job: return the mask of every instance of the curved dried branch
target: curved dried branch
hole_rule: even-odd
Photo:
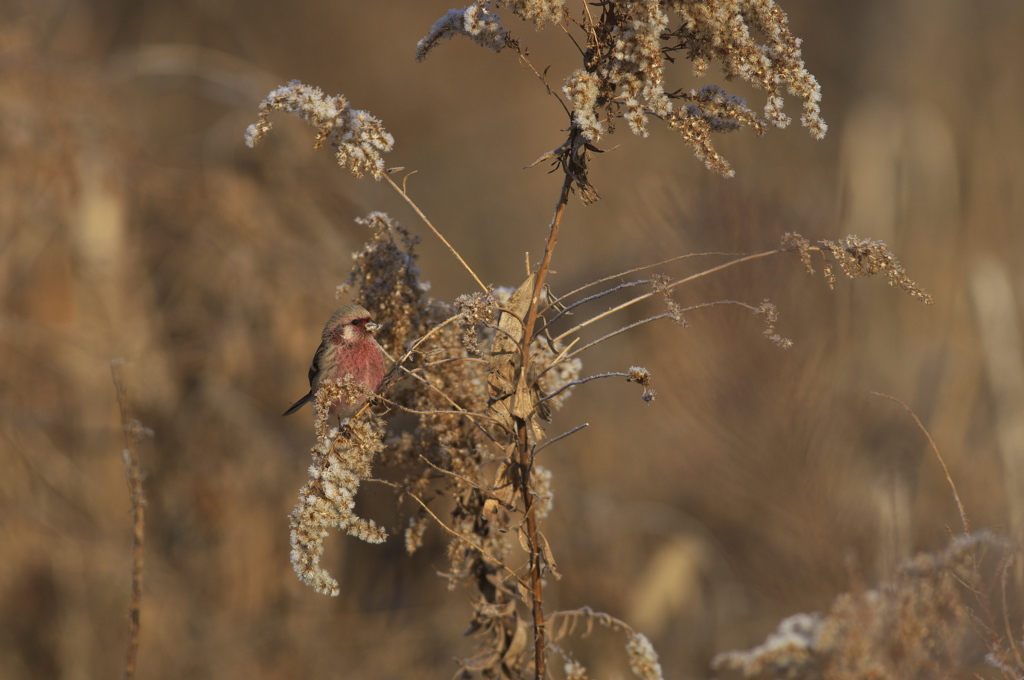
[[[670,290],[678,286],[746,262],[762,258],[783,252],[788,252],[784,249],[774,249],[767,251],[747,255],[702,271],[670,283],[666,284],[665,289]],[[661,293],[661,291],[653,291],[636,297],[591,318],[555,337],[554,341],[558,341],[601,319]]]
[[[941,467],[949,485],[960,515],[965,536],[970,533],[970,527],[967,515],[947,466],[935,442],[927,429],[916,414],[906,403],[895,397],[887,394],[872,391],[870,394],[890,400],[901,406],[907,411],[926,438]]]
[[[613,377],[623,377],[628,378],[630,374],[623,372],[608,372],[606,373],[598,374],[569,382],[564,385],[559,389],[552,393],[543,397],[538,403],[544,402],[557,396],[564,391],[573,387],[587,383],[597,379]],[[548,440],[545,444],[549,443],[554,440]],[[552,365],[557,364],[557,359]]]

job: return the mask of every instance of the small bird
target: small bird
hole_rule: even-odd
[[[355,304],[347,304],[336,310],[325,325],[322,335],[322,340],[314,356],[309,371],[310,391],[291,406],[283,415],[290,415],[306,403],[314,400],[321,381],[343,379],[350,374],[355,383],[366,388],[367,393],[351,404],[344,401],[333,406],[329,414],[343,419],[352,417],[380,387],[385,373],[385,366],[383,350],[372,335],[380,326],[372,320],[369,312],[362,306]]]

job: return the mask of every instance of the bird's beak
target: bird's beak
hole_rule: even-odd
[[[382,327],[380,324],[373,321],[368,321],[365,326],[365,329],[371,333],[375,332]]]

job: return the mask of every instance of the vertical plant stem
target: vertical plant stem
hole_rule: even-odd
[[[549,235],[541,262],[537,272],[537,278],[532,297],[531,304],[526,320],[523,338],[523,365],[524,371],[529,364],[529,349],[537,316],[538,301],[543,288],[554,248],[556,244],[561,221],[568,201],[572,183],[572,179],[567,172],[550,228]]]
[[[527,533],[530,550],[530,576],[532,595],[532,609],[534,629],[535,677],[539,680],[545,677],[545,661],[546,639],[543,609],[543,588],[542,573],[543,563],[538,532],[531,481],[532,464],[529,441],[529,424],[521,418],[516,418],[518,455],[522,478],[521,489],[524,503]],[[538,303],[548,270],[571,187],[571,178],[567,172],[550,227],[549,235],[538,271],[529,309],[526,317],[521,349],[520,386],[525,385],[530,361],[530,347],[537,317]]]
[[[111,361],[111,370],[118,401],[125,441],[125,447],[122,453],[129,488],[133,519],[132,539],[133,547],[133,557],[129,611],[129,641],[127,646],[124,671],[123,676],[124,680],[135,680],[137,669],[137,657],[141,624],[140,613],[144,558],[144,510],[145,502],[142,486],[142,477],[136,445],[137,440],[142,430],[141,425],[132,419],[128,403],[127,394],[122,377],[120,360]]]
[[[530,549],[530,583],[532,594],[532,610],[534,629],[535,678],[542,680],[545,674],[545,661],[546,639],[543,609],[543,597],[542,568],[536,516],[530,484],[530,458],[528,442],[528,423],[518,418],[518,430],[520,465],[522,472],[522,494],[525,508],[527,536]]]

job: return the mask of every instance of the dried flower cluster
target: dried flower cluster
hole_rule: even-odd
[[[494,2],[495,7],[507,6],[513,14],[540,27],[547,23],[558,23],[567,31],[573,26],[580,28],[582,66],[569,74],[562,89],[570,105],[573,125],[587,144],[600,141],[614,118],[624,117],[635,135],[647,136],[649,117],[659,118],[683,137],[709,169],[731,177],[733,171],[711,142],[711,133],[732,131],[747,126],[762,135],[768,123],[785,128],[791,121],[783,110],[785,92],[803,100],[802,124],[819,140],[828,130],[820,111],[821,89],[803,62],[799,40],[790,33],[786,15],[773,0],[727,0],[719,3],[706,0],[608,0],[586,7],[578,18],[571,17],[561,1]],[[516,45],[487,0],[480,0],[462,9],[451,10],[434,25],[417,47],[417,60],[422,60],[442,39],[461,34],[496,52],[506,45]],[[666,67],[680,51],[692,62],[695,75],[704,76],[712,60],[720,63],[727,80],[738,77],[768,93],[762,120],[743,99],[712,84],[689,90],[666,90]],[[576,152],[578,144],[566,145],[562,153]],[[586,182],[578,182],[581,192],[587,188]]]
[[[459,316],[459,323],[463,331],[461,339],[469,352],[475,356],[484,357],[480,345],[480,336],[479,329],[492,327],[497,311],[497,303],[493,295],[480,292],[461,295],[455,300],[454,306]]]
[[[489,11],[489,1],[479,0],[464,8],[449,10],[446,14],[436,21],[427,34],[417,43],[415,61],[423,61],[438,44],[457,35],[463,35],[484,48],[499,52],[505,47],[509,37],[508,31],[501,27],[499,15]]]
[[[597,96],[587,102],[591,110],[574,111],[574,121],[598,120],[604,115],[616,115],[621,108],[633,132],[646,137],[648,116],[655,115],[681,134],[708,168],[725,175],[733,174],[726,160],[717,153],[710,140],[710,133],[730,131],[746,125],[762,135],[766,125],[741,99],[712,84],[687,91],[665,91],[665,65],[675,52],[683,52],[694,65],[695,75],[704,75],[711,61],[719,61],[728,80],[738,76],[769,94],[763,113],[769,123],[784,128],[791,121],[782,111],[784,88],[804,101],[803,123],[817,139],[823,137],[827,128],[820,115],[820,89],[814,77],[805,69],[798,40],[791,35],[785,13],[771,0],[734,0],[723,2],[659,2],[629,1],[603,3],[601,17],[592,23],[584,67],[569,78],[570,87],[574,79],[592,80],[588,74],[598,75]]]
[[[940,553],[923,553],[905,562],[894,579],[877,589],[840,595],[827,615],[799,614],[785,619],[763,644],[747,651],[731,651],[716,656],[711,665],[724,677],[761,678],[905,678],[950,677],[971,663],[966,644],[975,631],[975,620],[967,605],[977,594],[979,553],[1000,543],[991,534],[982,533],[957,537]]]
[[[662,680],[663,676],[657,654],[647,637],[640,633],[635,633],[629,640],[626,648],[630,666],[634,676],[643,680]]]
[[[401,352],[410,340],[421,334],[426,326],[448,311],[428,304],[425,297],[430,285],[421,280],[414,253],[420,237],[410,234],[405,227],[382,212],[372,212],[365,217],[356,219],[357,223],[369,229],[372,233],[361,250],[353,256],[353,263],[346,281],[335,291],[338,299],[350,298],[370,311],[373,319],[387,321],[386,326],[376,333],[376,338],[385,350],[394,356]]]
[[[627,374],[627,381],[635,383],[643,387],[644,391],[642,397],[645,402],[652,402],[656,396],[656,392],[650,388],[651,376],[650,372],[645,368],[637,366],[629,367]]]
[[[782,250],[797,253],[809,273],[814,273],[811,255],[814,251],[820,252],[823,260],[823,274],[830,287],[834,287],[836,280],[833,264],[837,264],[848,277],[853,278],[862,276],[883,275],[887,280],[890,286],[899,287],[924,304],[931,304],[933,300],[932,296],[910,278],[897,258],[884,242],[850,235],[839,241],[823,240],[819,241],[819,247],[813,247],[807,239],[796,233],[786,233],[782,240]]]
[[[683,308],[673,299],[671,289],[672,281],[670,277],[661,274],[657,274],[652,277],[652,284],[657,292],[661,295],[667,309],[667,314],[670,319],[679,326],[683,328],[688,327]]]
[[[340,591],[337,582],[320,565],[324,539],[332,528],[340,529],[353,536],[371,543],[380,543],[387,539],[387,532],[371,520],[358,517],[353,512],[356,497],[361,481],[370,478],[372,461],[383,449],[384,422],[377,415],[356,419],[343,431],[335,429],[324,434],[312,450],[313,462],[309,469],[309,479],[299,493],[299,501],[291,516],[291,562],[301,581],[319,593],[337,596]],[[318,422],[322,423],[332,403],[339,398],[345,398],[345,390],[334,392],[329,389],[320,389],[317,395]]]
[[[837,242],[826,240],[820,241],[821,247],[829,252],[846,275],[851,278],[881,274],[886,278],[891,286],[902,288],[915,298],[927,304],[932,304],[932,297],[910,278],[896,257],[884,242],[851,235]],[[824,266],[825,276],[830,285],[834,285],[835,276],[830,265],[827,261]]]
[[[259,120],[246,129],[245,142],[251,149],[273,128],[268,115],[277,110],[295,114],[317,130],[316,148],[321,148],[325,143],[334,151],[340,166],[348,168],[353,175],[360,178],[366,172],[379,180],[384,175],[385,165],[381,154],[393,150],[394,139],[383,127],[382,122],[365,111],[351,108],[344,95],[328,97],[318,88],[294,80],[270,93],[260,105]]]
[[[792,347],[793,341],[780,335],[776,331],[776,325],[779,316],[777,307],[767,299],[762,304],[757,307],[754,312],[756,316],[762,316],[765,324],[765,328],[763,332],[764,336],[781,348],[788,349]]]
[[[578,660],[570,658],[564,665],[564,671],[566,676],[566,680],[585,680],[588,678],[586,669]]]
[[[546,23],[559,21],[565,18],[565,0],[499,0],[498,5],[509,7],[515,15],[526,21],[533,22],[536,27],[540,28]]]

